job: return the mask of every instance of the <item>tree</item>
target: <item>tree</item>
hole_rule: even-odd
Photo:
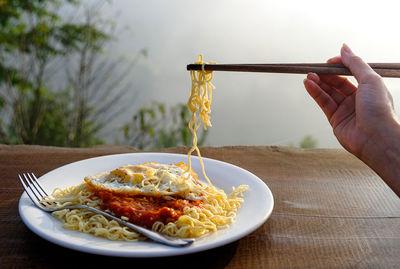
[[[29,1],[15,0],[13,1],[1,1],[0,6],[0,21],[1,25],[0,34],[0,70],[1,100],[3,112],[2,116],[7,113],[8,122],[2,121],[0,126],[2,135],[1,140],[6,143],[43,144],[64,144],[56,134],[66,129],[66,120],[73,110],[67,105],[65,99],[67,95],[50,90],[46,82],[46,77],[54,75],[52,68],[57,59],[66,57],[72,53],[81,50],[81,45],[86,44],[88,39],[98,41],[108,39],[108,35],[98,29],[87,24],[67,23],[57,14],[57,10],[64,2],[59,0],[35,0]],[[77,2],[68,1],[76,6]]]
[[[310,135],[305,136],[300,142],[299,145],[300,148],[315,148],[317,145],[317,140]]]
[[[69,144],[73,146],[88,146],[101,142],[99,132],[106,124],[125,111],[127,107],[119,102],[131,88],[127,79],[136,61],[127,63],[124,59],[119,58],[112,60],[106,57],[101,57],[102,50],[108,49],[110,51],[106,46],[113,30],[112,28],[107,31],[107,36],[92,29],[96,26],[103,25],[98,21],[94,21],[95,10],[86,10],[84,24],[88,30],[76,46],[78,48],[72,56],[67,59],[67,85],[71,88],[73,95],[71,98],[74,113],[69,124]],[[147,55],[147,51],[143,49],[137,53],[138,57]],[[106,21],[102,28],[109,26],[113,27],[114,23],[108,24]]]
[[[68,146],[88,146],[102,142],[99,132],[107,118],[102,116],[111,114],[110,104],[118,101],[123,95],[123,84],[128,68],[121,68],[122,61],[101,60],[99,56],[107,43],[111,39],[112,23],[100,21],[95,17],[97,9],[86,9],[83,13],[83,21],[68,22],[58,14],[59,9],[65,9],[67,4],[76,11],[79,7],[79,1],[45,0],[15,0],[0,2],[0,143],[17,144],[38,144]],[[119,63],[118,76],[114,77],[117,63]],[[62,87],[60,81],[66,81]]]
[[[100,1],[88,8],[81,8],[79,0],[14,0],[0,2],[0,143],[13,144],[34,144],[81,147],[104,143],[100,131],[110,122],[126,111],[126,107],[119,102],[131,88],[127,79],[135,61],[127,62],[119,58],[113,60],[102,55],[113,39],[115,28],[115,22],[104,20],[98,15],[100,7],[106,2]],[[174,146],[189,143],[189,136],[187,127],[188,113],[185,106],[181,105],[168,109],[159,103],[149,108],[144,107],[134,116],[131,124],[125,126],[125,141],[141,148]],[[76,19],[68,20],[59,10],[72,10]],[[147,54],[146,50],[142,50],[137,53],[136,59]]]

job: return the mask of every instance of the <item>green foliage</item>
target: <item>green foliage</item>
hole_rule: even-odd
[[[317,140],[310,135],[305,136],[300,142],[299,145],[300,148],[316,148],[317,144]]]
[[[69,3],[78,6],[79,1],[45,0],[14,0],[12,1],[0,1],[0,111],[2,118],[8,118],[8,121],[0,120],[0,143],[12,143],[35,144],[66,146],[82,146],[96,144],[102,142],[96,133],[100,128],[90,119],[95,112],[88,102],[81,101],[75,96],[84,96],[86,88],[78,80],[88,79],[88,73],[86,69],[90,64],[88,59],[80,56],[92,55],[100,50],[105,42],[110,39],[108,34],[87,21],[82,23],[66,23],[56,11],[59,7]],[[57,60],[65,59],[74,55],[80,59],[81,68],[78,75],[69,82],[73,85],[63,90],[50,88],[45,77],[54,75],[55,71],[48,67]],[[80,118],[79,126],[74,125],[76,118]],[[76,114],[83,111],[86,113]]]
[[[66,132],[65,119],[67,115],[64,110],[66,106],[64,98],[58,98],[58,96],[44,92],[42,94],[41,107],[44,108],[40,119],[36,128],[24,128],[29,122],[29,118],[25,120],[25,116],[33,111],[35,106],[32,98],[25,98],[24,101],[28,103],[22,104],[15,108],[15,113],[9,127],[9,137],[10,143],[16,144],[23,143],[32,144],[36,141],[30,141],[33,137],[33,129],[38,129],[35,133],[35,140],[40,142],[43,145],[57,145],[59,146],[67,144],[65,140],[66,136]],[[20,110],[25,108],[28,110],[26,113]],[[25,121],[20,122],[22,117]]]
[[[178,104],[174,106],[166,107],[163,103],[153,102],[149,107],[145,106],[140,109],[133,117],[131,123],[127,124],[123,127],[124,136],[127,143],[136,147],[139,149],[152,149],[179,146],[190,146],[192,142],[192,136],[188,127],[188,124],[191,118],[191,114],[186,104]],[[198,140],[198,145],[204,144],[207,133],[206,131],[201,131]]]
[[[307,135],[302,138],[302,139],[298,144],[290,143],[289,142],[288,146],[297,147],[308,149],[315,148],[317,147],[318,142],[314,137],[310,135]]]
[[[61,26],[57,37],[63,46],[64,51],[62,52],[66,53],[70,51],[80,51],[82,44],[87,44],[89,47],[89,49],[100,51],[102,47],[103,42],[111,38],[105,33],[97,29],[90,25],[82,25],[72,24],[68,23]],[[89,40],[91,42],[85,42]]]
[[[115,106],[129,88],[122,83],[132,67],[122,68],[122,62],[119,58],[113,62],[102,60],[99,56],[108,42],[112,40],[112,23],[105,22],[97,17],[95,6],[87,8],[83,14],[79,14],[80,1],[69,0],[0,0],[0,143],[13,144],[34,144],[81,147],[103,143],[100,132],[108,122],[114,119],[125,107]],[[191,136],[187,125],[191,116],[185,104],[168,108],[160,103],[153,103],[149,108],[143,107],[134,115],[131,123],[124,125],[124,137],[127,142],[141,149],[167,147],[191,144]],[[65,9],[66,5],[78,14],[79,22],[66,22],[58,12]],[[198,145],[204,143],[206,133],[201,133]],[[145,57],[148,52],[144,49],[137,54]],[[120,107],[119,111],[110,111],[116,107]]]

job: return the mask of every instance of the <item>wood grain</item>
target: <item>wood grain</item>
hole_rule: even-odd
[[[70,149],[34,146],[0,146],[0,237],[0,268],[75,268],[77,260],[81,260],[83,266],[120,267],[129,265],[150,268],[178,268],[185,264],[190,264],[190,268],[396,268],[400,262],[400,202],[398,198],[373,171],[357,159],[343,150],[325,149],[305,150],[289,147],[201,147],[202,155],[237,165],[257,175],[269,186],[273,193],[275,201],[274,211],[266,223],[253,233],[229,245],[215,249],[185,256],[151,259],[131,259],[99,256],[82,253],[60,247],[38,237],[23,224],[18,215],[18,202],[22,189],[16,179],[17,172],[34,171],[39,176],[64,164],[91,157],[116,153],[137,152],[134,148],[128,147],[105,146],[82,149]],[[188,148],[181,147],[161,150],[163,152],[186,153]]]

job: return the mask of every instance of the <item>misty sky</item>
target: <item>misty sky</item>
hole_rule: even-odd
[[[273,63],[296,62],[324,62],[329,58],[338,54],[342,43],[347,43],[351,48],[368,62],[400,62],[400,35],[398,15],[398,4],[394,1],[320,1],[216,0],[186,1],[178,0],[162,1],[148,0],[144,1],[118,0],[104,6],[102,15],[114,20],[120,28],[130,28],[121,32],[110,55],[122,56],[129,60],[134,58],[140,49],[148,50],[148,57],[141,59],[132,72],[132,86],[140,95],[132,102],[138,107],[153,100],[172,104],[186,102],[190,91],[190,79],[186,65],[195,61],[199,53],[203,54],[206,61],[214,61],[218,63]],[[213,83],[216,87],[213,97],[211,120],[213,125],[209,134],[207,144],[212,146],[231,145],[280,145],[297,144],[305,135],[311,135],[318,140],[318,147],[339,147],[323,114],[304,89],[302,82],[306,75],[215,72]],[[400,99],[400,79],[385,79],[397,105]]]

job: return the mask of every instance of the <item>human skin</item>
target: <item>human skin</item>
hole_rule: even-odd
[[[327,61],[332,63],[341,62],[351,71],[359,85],[355,85],[346,78],[334,75],[319,75],[311,72],[304,81],[305,88],[325,114],[333,129],[334,134],[342,146],[369,166],[381,177],[400,198],[400,122],[397,117],[394,109],[392,96],[386,87],[381,77],[346,45],[342,45],[340,55]]]

